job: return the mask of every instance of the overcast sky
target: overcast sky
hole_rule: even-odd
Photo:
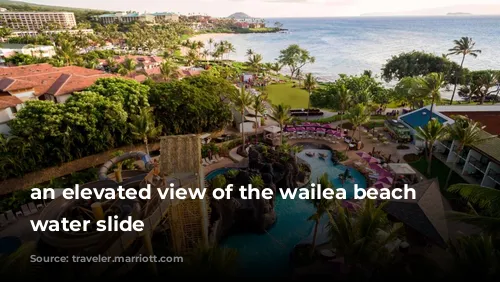
[[[132,0],[86,0],[82,1],[72,0],[23,0],[27,2],[54,5],[125,11],[130,10],[141,12],[148,12],[169,11],[183,14],[194,13],[208,14],[212,16],[227,16],[235,12],[244,12],[254,17],[313,17],[356,16],[367,13],[427,14],[431,15],[444,14],[451,12],[469,12],[475,14],[500,14],[500,0]]]

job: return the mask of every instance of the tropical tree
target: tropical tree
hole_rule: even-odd
[[[338,104],[338,108],[340,111],[341,118],[340,119],[340,128],[343,129],[343,117],[344,113],[349,107],[351,103],[351,97],[352,97],[350,89],[348,89],[345,85],[341,85],[341,86],[338,90],[337,100]]]
[[[332,209],[335,202],[335,200],[331,200],[321,197],[318,199],[310,199],[309,201],[313,206],[315,210],[314,213],[307,219],[314,222],[313,236],[311,246],[310,256],[312,257],[314,254],[316,243],[318,228],[321,218],[323,218],[330,209]],[[333,185],[329,180],[328,174],[324,173],[316,182],[324,189],[328,188],[335,189]]]
[[[246,54],[247,57],[249,58],[255,54],[253,50],[251,49],[247,49]]]
[[[126,57],[124,61],[119,65],[118,69],[118,73],[125,76],[135,71],[137,66],[136,62],[132,59],[128,57]]]
[[[290,106],[283,103],[277,105],[273,105],[272,114],[271,118],[278,122],[281,131],[280,138],[280,143],[283,144],[283,127],[286,123],[291,121],[290,112]]]
[[[483,130],[486,126],[482,126],[479,122],[475,122],[466,116],[457,115],[459,116],[454,116],[454,121],[455,121],[452,125],[448,125],[448,130],[450,138],[455,141],[457,145],[455,149],[456,159],[453,164],[453,168],[449,172],[446,181],[445,188],[447,188],[452,175],[461,157],[460,157],[465,147],[469,147],[473,145],[476,145],[496,137],[496,136],[484,134]]]
[[[463,67],[464,61],[466,56],[469,55],[475,58],[481,53],[481,50],[475,49],[475,42],[469,37],[462,37],[462,38],[458,40],[454,40],[454,42],[455,46],[448,51],[451,52],[447,55],[462,55],[462,58],[460,66],[460,71],[462,72],[463,71]],[[450,106],[453,102],[453,101],[457,86],[458,82],[458,76],[456,76],[455,79],[455,83],[453,93],[450,102]]]
[[[292,78],[296,76],[296,72],[304,66],[309,63],[315,63],[315,57],[311,56],[308,50],[300,48],[300,46],[296,44],[292,44],[285,49],[280,51],[280,56],[278,57],[278,61],[281,65],[285,65],[289,67]]]
[[[466,236],[460,237],[450,242],[448,246],[448,251],[452,256],[454,260],[451,276],[462,280],[465,277],[474,277],[480,281],[490,281],[497,280],[500,269],[500,253],[495,245],[495,239],[492,235],[480,234],[478,235]]]
[[[434,102],[438,102],[441,100],[441,96],[440,91],[444,84],[444,77],[442,73],[431,73],[426,76],[418,80],[416,92],[418,92],[420,97],[428,97],[431,99],[431,103],[429,121],[432,119],[433,115]]]
[[[252,94],[246,91],[244,87],[241,87],[238,95],[235,95],[235,97],[233,97],[233,102],[235,106],[235,107],[239,112],[241,116],[241,120],[240,129],[242,136],[243,150],[245,147],[245,133],[243,124],[245,120],[245,112],[247,107],[251,105],[254,100],[253,99]]]
[[[308,104],[306,120],[308,120],[309,116],[310,102],[310,97],[312,93],[312,91],[316,88],[317,84],[317,80],[316,79],[312,74],[313,73],[307,73],[304,82],[304,87],[308,92]]]
[[[261,73],[262,67],[262,62],[263,58],[262,55],[258,54],[253,54],[249,56],[248,61],[247,63],[251,71],[255,72],[256,73]]]
[[[371,116],[369,108],[366,105],[362,104],[357,104],[352,107],[349,110],[347,115],[348,119],[352,125],[353,135],[352,133],[353,137],[357,129],[359,132],[359,141],[361,141],[361,130],[359,130],[361,126],[362,125],[370,121],[370,116]]]
[[[416,136],[425,141],[428,158],[427,176],[430,176],[431,174],[432,157],[434,142],[446,139],[448,136],[447,127],[442,125],[437,119],[433,118],[423,127],[418,127],[416,131]]]
[[[455,184],[448,187],[447,191],[458,194],[459,195],[473,205],[471,207],[472,213],[454,212],[449,212],[448,218],[462,221],[466,223],[476,225],[486,232],[495,235],[500,233],[500,190],[473,184]],[[476,207],[480,209],[479,213],[473,208]]]
[[[56,56],[62,59],[64,62],[66,66],[72,65],[72,64],[77,56],[77,52],[76,47],[74,42],[66,40],[61,40],[63,41],[60,41],[56,49]]]
[[[359,208],[354,212],[340,205],[336,208],[335,213],[327,213],[330,219],[329,228],[333,247],[336,248],[337,254],[344,257],[344,263],[349,274],[360,274],[367,269],[372,269],[377,266],[382,266],[390,261],[390,254],[385,245],[395,240],[403,225],[400,223],[396,224],[392,224],[388,221],[387,216],[383,209],[387,202],[381,204],[376,206],[376,200],[365,199]]]
[[[135,138],[144,142],[146,148],[146,152],[149,156],[148,139],[150,138],[154,138],[158,136],[162,132],[161,125],[156,125],[154,118],[153,113],[151,108],[141,108],[139,115],[132,116],[131,120],[130,129],[131,127],[131,132]]]
[[[264,99],[264,95],[261,94],[259,95],[254,96],[253,104],[252,105],[254,109],[255,117],[255,144],[259,143],[258,142],[258,123],[259,125],[258,115],[263,113],[265,109]]]
[[[160,65],[160,69],[161,75],[163,79],[168,81],[169,80],[176,79],[179,77],[178,66],[172,60],[168,59],[167,59]]]

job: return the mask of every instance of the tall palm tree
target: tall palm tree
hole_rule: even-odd
[[[74,42],[66,40],[61,40],[63,41],[60,41],[56,49],[56,52],[57,56],[64,60],[66,66],[72,65],[72,64],[74,60],[77,56],[77,51]]]
[[[246,108],[252,104],[253,100],[253,96],[248,92],[246,92],[244,87],[241,87],[240,90],[239,94],[235,95],[233,98],[233,102],[235,106],[235,107],[240,113],[241,117],[241,121],[240,128],[242,136],[243,149],[245,149],[245,133],[244,129],[243,124],[245,120],[245,114]]]
[[[247,57],[249,58],[253,55],[255,54],[253,50],[251,49],[247,49],[246,54]]]
[[[214,43],[214,42],[213,38],[209,38],[208,42],[209,48],[209,52],[212,53],[212,47]]]
[[[152,109],[145,107],[146,108],[141,108],[139,114],[131,117],[131,123],[129,124],[132,134],[135,138],[139,140],[143,140],[146,148],[146,152],[149,156],[148,139],[150,138],[154,138],[158,136],[161,132],[162,125],[156,125],[152,111]]]
[[[271,106],[273,107],[272,111],[272,115],[271,117],[276,121],[277,121],[280,127],[281,132],[280,139],[280,143],[283,144],[283,127],[286,123],[291,121],[290,112],[290,106],[283,103],[280,104]]]
[[[310,97],[312,93],[312,91],[316,88],[317,84],[317,80],[316,79],[312,74],[313,73],[309,73],[305,75],[304,86],[305,88],[308,92],[308,104],[306,120],[308,120],[309,116],[310,104]]]
[[[466,236],[460,237],[450,242],[448,246],[448,251],[454,259],[454,265],[452,269],[452,276],[461,279],[465,277],[474,277],[479,281],[490,281],[497,280],[500,269],[498,264],[500,259],[500,252],[495,247],[494,238],[490,235],[480,234],[478,235]]]
[[[357,104],[351,108],[348,112],[348,119],[352,125],[353,126],[352,130],[353,130],[352,136],[353,134],[353,137],[357,129],[359,132],[359,141],[361,141],[361,130],[359,130],[361,126],[362,125],[370,121],[371,114],[367,106],[363,104]]]
[[[172,60],[166,59],[160,66],[160,71],[163,78],[163,79],[167,80],[176,79],[179,77],[178,67]]]
[[[500,190],[473,184],[456,184],[450,186],[447,191],[458,194],[476,207],[480,208],[481,212],[479,214],[471,205],[472,213],[452,212],[449,213],[449,218],[462,221],[466,223],[476,225],[486,232],[493,234],[499,234],[500,230]]]
[[[352,95],[351,90],[346,87],[346,85],[341,85],[337,93],[338,105],[340,112],[341,110],[340,128],[343,129],[343,117],[344,113],[349,107],[351,103]]]
[[[317,233],[319,224],[321,219],[329,210],[333,208],[334,200],[329,200],[322,197],[318,199],[310,199],[309,201],[315,209],[314,213],[307,219],[313,221],[314,221],[314,228],[310,254],[311,258],[314,254],[316,245]],[[321,185],[322,189],[330,188],[334,189],[333,184],[329,180],[328,174],[324,173],[316,182]]]
[[[434,102],[438,102],[441,100],[441,96],[440,91],[444,84],[444,77],[442,73],[431,73],[424,77],[419,79],[416,85],[417,89],[416,90],[421,96],[431,98],[431,105],[430,112],[429,121],[432,119],[433,115]]]
[[[403,225],[399,223],[397,224],[391,224],[387,218],[387,214],[382,210],[387,203],[386,202],[376,206],[376,200],[365,199],[359,208],[353,213],[347,208],[342,207],[341,205],[337,206],[335,214],[327,213],[331,222],[329,224],[331,238],[333,247],[336,248],[337,254],[344,257],[344,263],[347,268],[348,273],[352,274],[377,265],[383,265],[390,260],[390,254],[386,247],[387,244],[394,241]]]
[[[124,61],[120,64],[118,69],[118,73],[122,75],[127,75],[135,71],[137,65],[135,61],[128,57],[126,57]]]
[[[460,156],[465,147],[469,147],[497,137],[492,135],[487,135],[483,133],[484,126],[479,123],[472,120],[466,116],[459,115],[454,117],[454,121],[455,121],[452,125],[448,125],[448,130],[450,138],[456,142],[453,142],[458,144],[455,150],[456,158],[455,162],[453,164],[453,169],[450,169],[444,188],[448,187],[452,174],[456,168],[457,165],[460,160]]]
[[[431,174],[432,156],[433,150],[433,146],[436,141],[440,141],[446,139],[448,136],[447,127],[442,125],[437,119],[433,118],[423,128],[419,126],[416,130],[416,135],[425,141],[427,151],[428,155],[428,160],[427,175],[430,176]]]
[[[208,49],[204,49],[206,50],[203,50],[202,54],[206,61],[206,65],[208,66],[209,62],[208,63],[208,59],[210,55],[210,51]]]
[[[458,40],[454,40],[454,42],[455,46],[448,51],[451,52],[447,55],[462,55],[462,60],[460,66],[460,75],[462,74],[464,61],[466,56],[469,55],[475,58],[481,53],[481,50],[475,49],[475,42],[469,37],[462,37],[462,38]],[[455,83],[453,93],[450,102],[450,106],[453,102],[454,97],[456,90],[459,76],[457,74],[455,78]]]
[[[248,61],[247,63],[250,69],[251,70],[256,73],[258,74],[261,73],[262,66],[262,62],[263,58],[261,54],[254,54],[250,56],[249,55]]]
[[[259,125],[258,116],[259,114],[263,114],[263,113],[265,109],[264,99],[264,95],[260,94],[262,95],[258,95],[254,96],[253,104],[252,105],[254,109],[255,115],[255,144],[259,143],[258,142],[258,123]]]

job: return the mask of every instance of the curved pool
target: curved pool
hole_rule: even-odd
[[[275,277],[286,276],[289,272],[289,256],[295,245],[308,236],[312,232],[313,222],[307,220],[314,212],[312,205],[306,200],[294,199],[296,200],[284,200],[278,195],[276,198],[275,209],[278,219],[275,225],[265,234],[232,234],[221,243],[222,246],[230,248],[237,249],[239,253],[239,263],[241,275],[247,277]],[[353,189],[355,182],[361,187],[366,187],[366,181],[362,174],[356,170],[342,165],[335,165],[331,160],[332,151],[317,149],[306,149],[297,155],[309,164],[312,170],[311,181],[314,182],[324,173],[328,173],[330,180],[337,188],[342,186],[338,176],[344,173],[348,168],[355,181],[346,183],[344,186],[348,195],[353,195]],[[211,179],[217,175],[227,172],[231,168],[221,168],[213,171],[206,175],[206,179]],[[323,153],[329,156],[323,160],[318,158],[318,153]],[[311,158],[306,155],[307,152],[314,152],[316,156]],[[326,217],[321,221],[326,222]]]

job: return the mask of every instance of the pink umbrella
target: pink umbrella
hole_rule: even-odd
[[[377,163],[381,162],[379,160],[375,158],[370,156],[371,157],[365,158],[363,158],[366,162],[370,164],[371,163]]]
[[[322,125],[318,123],[317,123],[311,123],[312,126],[317,126],[318,127]]]
[[[370,163],[369,165],[370,169],[374,170],[378,172],[382,171],[383,170],[385,169],[379,164],[377,163]]]
[[[321,127],[328,129],[332,129],[333,127],[329,124],[325,124]]]
[[[336,131],[332,130],[327,130],[326,133],[328,134],[332,134],[332,135],[336,133]]]
[[[294,127],[289,127],[285,128],[285,131],[290,132],[295,132],[296,130],[296,128]]]
[[[388,188],[390,187],[389,184],[382,182],[378,182],[380,181],[376,182],[373,186],[373,188],[381,189],[382,188]]]
[[[379,175],[382,177],[391,177],[392,179],[393,175],[393,174],[384,169],[379,171]]]
[[[324,128],[317,128],[316,131],[319,132],[324,132],[327,130]]]
[[[305,128],[303,127],[297,127],[296,130],[299,131],[305,131]]]
[[[309,122],[305,122],[301,124],[304,126],[308,126],[312,124]]]
[[[378,180],[378,182],[382,182],[387,184],[391,184],[393,183],[393,179],[392,177],[384,176],[382,178],[381,176]]]
[[[314,132],[316,129],[313,127],[310,126],[306,128],[308,132],[309,131]]]
[[[342,206],[349,209],[355,209],[360,207],[359,204],[355,203],[346,200],[342,202]]]
[[[356,152],[357,155],[364,159],[366,158],[370,158],[372,156],[367,153],[362,151],[358,151],[360,152]]]

